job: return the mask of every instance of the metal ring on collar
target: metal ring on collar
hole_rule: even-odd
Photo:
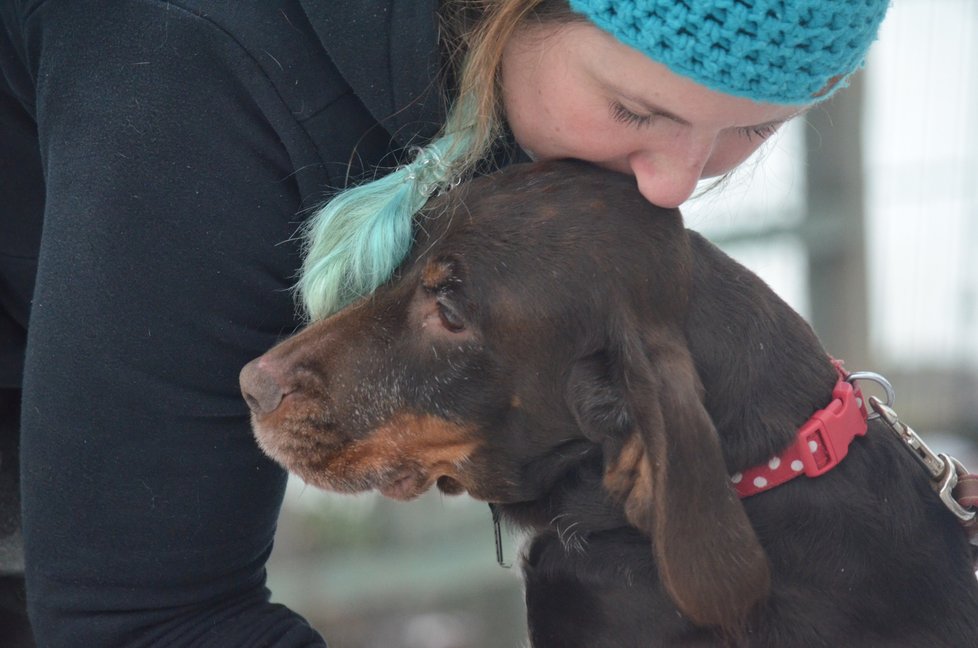
[[[882,387],[886,399],[884,403],[887,407],[892,407],[895,400],[895,390],[887,379],[881,375],[874,372],[865,371],[851,372],[845,380],[851,384],[861,380],[867,380],[875,383]],[[879,414],[874,412],[869,414],[868,420],[879,418]]]

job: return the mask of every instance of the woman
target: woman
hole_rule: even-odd
[[[633,175],[647,199],[667,206],[683,203],[698,178],[724,173],[739,164],[781,123],[835,91],[859,67],[886,8],[887,0],[779,2],[534,1],[434,2],[275,0],[256,3],[112,1],[95,11],[80,3],[5,3],[0,11],[0,105],[3,217],[0,221],[0,302],[3,318],[3,389],[22,389],[21,467],[28,606],[38,643],[45,646],[174,645],[321,645],[322,640],[297,614],[269,603],[263,577],[286,477],[256,449],[236,383],[240,367],[301,324],[289,291],[301,262],[296,233],[311,209],[351,180],[384,176],[338,196],[310,221],[301,292],[310,315],[318,318],[383,282],[409,242],[411,215],[430,194],[479,169],[485,159],[581,157]]]
[[[419,153],[416,162],[379,181],[341,194],[309,224],[305,265],[299,288],[307,310],[314,318],[326,315],[385,281],[410,245],[410,219],[430,193],[465,175],[484,158],[506,123],[520,149],[532,158],[576,157],[633,175],[644,197],[664,207],[677,207],[691,195],[699,179],[725,174],[742,162],[777,128],[812,104],[831,96],[861,64],[888,5],[880,0],[841,3],[713,0],[693,3],[644,0],[513,0],[495,3],[466,36],[468,48],[458,95],[440,137]]]

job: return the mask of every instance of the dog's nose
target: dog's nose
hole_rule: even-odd
[[[287,392],[282,383],[282,376],[266,361],[260,357],[248,363],[241,371],[239,377],[240,388],[245,401],[252,412],[259,415],[263,415],[273,412],[279,405]]]

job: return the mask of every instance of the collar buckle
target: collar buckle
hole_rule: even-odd
[[[841,379],[833,390],[833,400],[829,405],[812,416],[799,430],[796,442],[798,455],[804,466],[804,473],[809,477],[821,476],[833,468],[844,459],[854,438],[865,435],[867,427],[861,396],[851,383]]]
[[[771,458],[766,464],[761,464],[731,475],[731,481],[738,496],[742,498],[749,497],[773,488],[804,474],[811,478],[823,475],[837,465],[847,456],[850,445],[856,437],[864,436],[867,430],[866,413],[860,391],[845,379],[845,375],[837,363],[839,379],[833,389],[831,402],[823,409],[815,413],[798,429],[794,440],[781,454]]]

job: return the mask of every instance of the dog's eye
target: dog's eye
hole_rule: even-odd
[[[443,326],[452,333],[462,331],[465,327],[464,321],[455,309],[455,308],[447,304],[443,300],[438,300],[437,305],[439,318]]]

